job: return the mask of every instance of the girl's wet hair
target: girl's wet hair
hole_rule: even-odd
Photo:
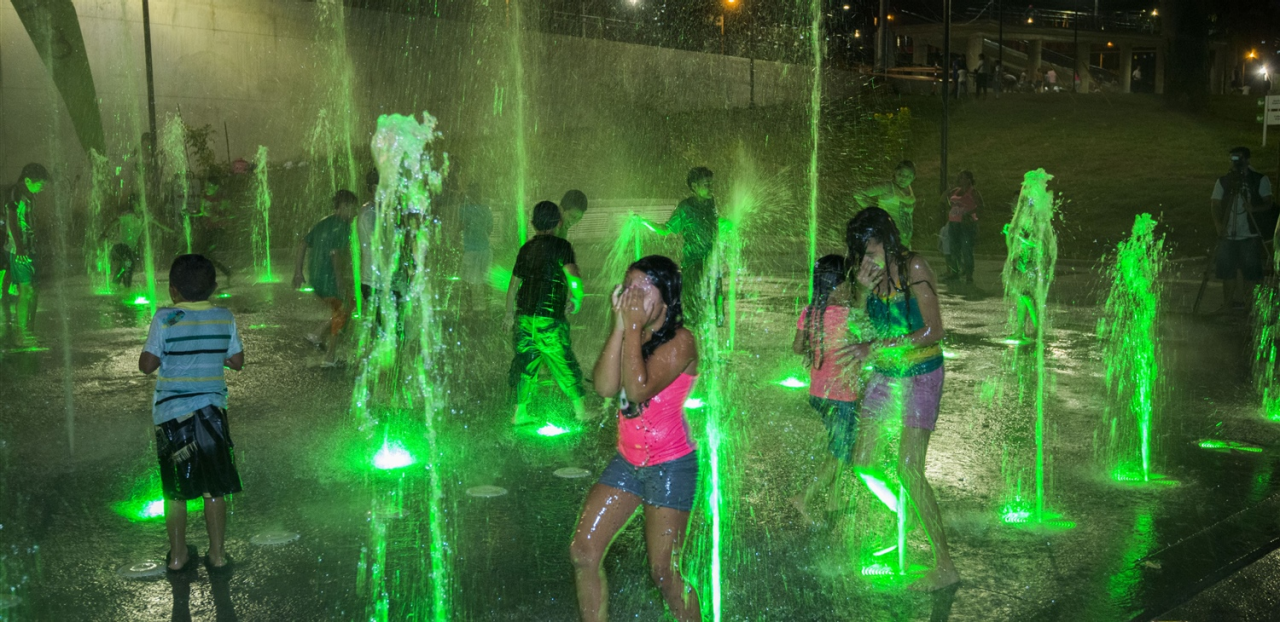
[[[673,339],[679,329],[683,327],[682,297],[682,276],[678,265],[668,257],[657,255],[649,255],[629,265],[628,271],[639,271],[645,273],[653,286],[658,290],[667,309],[663,324],[642,346],[641,352],[644,359],[648,358],[662,345]]]
[[[846,265],[848,278],[853,278],[862,263],[868,242],[873,239],[879,241],[884,249],[887,269],[889,262],[898,266],[898,278],[896,282],[886,274],[887,281],[892,289],[904,294],[908,303],[911,295],[909,263],[913,253],[902,244],[899,230],[891,216],[884,210],[878,207],[871,207],[858,212],[848,223],[846,229],[846,243],[848,250]]]
[[[825,357],[825,309],[828,305],[830,294],[840,285],[846,281],[845,257],[833,254],[824,256],[814,263],[813,290],[813,297],[807,310],[804,330],[806,363],[811,367],[821,367]],[[812,341],[815,334],[819,337],[816,352]]]

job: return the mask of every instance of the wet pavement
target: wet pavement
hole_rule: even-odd
[[[1200,268],[1169,276],[1162,330],[1161,404],[1156,424],[1155,464],[1171,485],[1120,484],[1109,477],[1100,450],[1107,404],[1100,344],[1095,335],[1102,289],[1092,264],[1064,265],[1055,288],[1048,363],[1054,384],[1047,403],[1048,505],[1074,526],[1025,527],[1000,521],[1007,488],[1001,465],[1025,461],[1032,446],[1027,409],[987,403],[980,395],[1002,368],[1004,318],[996,261],[985,260],[975,286],[946,287],[942,293],[950,359],[941,416],[927,461],[963,583],[958,589],[931,596],[907,592],[896,579],[862,575],[864,554],[887,520],[859,494],[851,516],[816,526],[806,525],[786,499],[800,491],[825,451],[820,424],[800,391],[776,382],[803,369],[790,351],[796,305],[805,288],[795,273],[766,270],[746,276],[736,350],[730,356],[731,400],[740,426],[727,476],[736,502],[728,518],[722,601],[725,620],[1066,620],[1213,619],[1219,609],[1189,603],[1280,539],[1280,481],[1274,481],[1280,429],[1262,418],[1249,379],[1246,317],[1189,315]],[[153,455],[148,404],[153,382],[135,370],[148,312],[72,281],[57,295],[45,293],[39,327],[48,351],[4,353],[0,372],[0,620],[351,620],[376,618],[380,584],[392,594],[386,617],[428,619],[431,595],[422,467],[384,473],[367,467],[374,445],[349,412],[352,372],[320,368],[320,355],[300,338],[323,315],[321,303],[286,286],[235,284],[221,303],[236,312],[248,357],[243,373],[230,373],[230,421],[246,490],[233,499],[227,550],[237,565],[228,580],[211,581],[204,568],[185,581],[125,578],[120,569],[165,557],[164,523],[137,516],[152,494]],[[510,428],[505,404],[508,339],[494,329],[500,318],[495,294],[493,310],[446,322],[447,411],[441,417],[443,520],[450,620],[575,620],[575,596],[566,547],[586,490],[612,454],[613,422],[578,428],[552,386],[542,416],[572,431],[553,438]],[[664,606],[649,577],[638,519],[616,539],[607,562],[614,618],[661,620]],[[573,323],[574,348],[588,370],[605,333],[605,299],[597,294]],[[913,564],[931,563],[923,533],[914,531],[909,548]],[[300,534],[296,542],[256,545],[253,537],[283,531]],[[205,550],[202,518],[192,512],[190,542]],[[1214,451],[1199,447],[1202,438],[1240,442],[1236,450]],[[466,492],[484,484],[502,487],[506,495],[479,498]],[[557,477],[564,466],[586,469],[586,478]],[[584,249],[580,265],[600,265],[592,253]]]

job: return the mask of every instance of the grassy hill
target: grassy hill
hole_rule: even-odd
[[[1261,148],[1261,125],[1256,122],[1256,96],[1215,97],[1208,112],[1195,116],[1171,110],[1155,96],[1092,96],[1016,94],[981,101],[965,100],[951,107],[949,167],[952,178],[962,169],[972,170],[989,207],[978,252],[1002,252],[1002,245],[996,246],[1001,225],[1007,221],[1024,171],[1042,167],[1056,177],[1050,186],[1063,197],[1060,248],[1064,256],[1096,260],[1127,234],[1137,213],[1151,212],[1160,220],[1176,256],[1203,255],[1213,243],[1213,229],[1208,210],[1208,198],[1216,178],[1228,169],[1227,150],[1239,144],[1253,149],[1253,166],[1275,179],[1280,132],[1273,134],[1266,149]],[[902,97],[901,104],[912,109],[915,120],[910,153],[920,169],[915,187],[920,196],[933,196],[938,187],[941,104],[937,99]],[[941,208],[931,210],[927,204],[918,208],[917,231],[937,230],[943,221]]]

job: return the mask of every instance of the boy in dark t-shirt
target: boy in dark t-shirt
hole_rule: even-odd
[[[537,234],[522,246],[517,257],[507,295],[505,325],[512,330],[514,355],[509,374],[509,383],[517,395],[513,424],[535,423],[528,418],[527,407],[532,398],[540,365],[546,364],[557,384],[570,400],[578,419],[585,418],[584,392],[582,386],[583,375],[572,349],[565,311],[576,314],[581,305],[583,291],[572,244],[554,234],[561,218],[560,208],[554,202],[544,201],[534,206],[532,222]]]

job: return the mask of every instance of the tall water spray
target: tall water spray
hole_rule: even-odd
[[[272,201],[269,183],[268,152],[266,146],[259,146],[255,158],[254,201],[255,212],[252,227],[252,241],[254,264],[257,278],[259,283],[273,283],[278,281],[273,272],[271,258],[270,212]]]
[[[517,223],[517,246],[522,245],[527,238],[527,199],[528,157],[526,143],[526,113],[527,101],[522,49],[523,34],[522,25],[521,0],[509,0],[506,5],[507,10],[509,63],[509,88],[515,94],[513,167],[515,174],[513,193]]]
[[[358,187],[358,174],[352,144],[357,117],[353,92],[354,72],[347,46],[346,33],[346,10],[341,0],[317,0],[317,28],[315,42],[320,73],[327,77],[317,83],[315,115],[307,146],[309,167],[308,194],[296,205],[294,222],[310,222],[316,220],[315,206],[326,205],[336,191],[343,188],[355,191]]]
[[[379,118],[371,146],[380,177],[376,200],[376,219],[371,238],[375,319],[367,323],[360,347],[363,355],[352,400],[352,411],[360,428],[371,441],[372,468],[394,474],[396,480],[376,490],[371,539],[362,563],[373,599],[370,618],[381,620],[396,617],[445,621],[453,619],[450,572],[446,557],[446,525],[442,512],[441,448],[438,443],[437,419],[446,404],[442,385],[447,374],[442,367],[440,317],[442,282],[431,255],[441,241],[440,225],[428,216],[433,199],[440,195],[449,157],[433,148],[440,136],[435,119],[424,111],[422,123],[409,116],[385,115]],[[388,530],[404,528],[426,557],[411,551],[416,559],[426,561],[415,573],[431,583],[421,589],[407,584],[388,566]],[[426,477],[421,512],[401,513],[404,491]],[[394,606],[403,610],[399,616],[389,616]],[[416,594],[431,605],[426,610]]]
[[[1156,415],[1158,374],[1161,361],[1158,324],[1162,285],[1159,279],[1166,260],[1163,235],[1155,235],[1156,221],[1146,213],[1137,216],[1130,237],[1119,244],[1108,271],[1112,284],[1105,306],[1105,315],[1098,322],[1098,333],[1104,342],[1103,360],[1107,387],[1111,401],[1106,413],[1104,432],[1107,443],[1107,466],[1116,480],[1148,482],[1162,478],[1152,472],[1152,430]]]
[[[1012,482],[1002,512],[1003,520],[1013,523],[1033,522],[1039,524],[1045,522],[1045,488],[1046,456],[1045,445],[1046,341],[1048,292],[1053,280],[1057,256],[1057,240],[1053,225],[1055,214],[1055,198],[1046,185],[1053,177],[1042,169],[1026,172],[1012,219],[1005,229],[1007,255],[1002,274],[1005,304],[1009,311],[1007,327],[1011,347],[1005,357],[1005,376],[1012,376],[1017,388],[1017,407],[1025,407],[1030,400],[1033,411],[1035,451],[1033,499],[1025,499],[1022,486],[1023,463],[1014,455],[1003,460],[1006,480]],[[1030,341],[1032,359],[1027,362],[1023,345]]]
[[[810,133],[812,145],[809,166],[809,212],[808,281],[809,299],[813,294],[813,271],[817,256],[818,214],[819,188],[818,162],[821,103],[822,35],[823,6],[818,0],[811,0],[810,40],[813,64],[813,74],[810,98]]]
[[[723,591],[725,576],[724,562],[730,557],[730,518],[734,516],[738,496],[734,487],[738,478],[731,477],[736,451],[735,417],[736,411],[729,392],[733,384],[723,332],[717,326],[714,312],[697,313],[695,325],[690,327],[696,336],[699,350],[699,371],[698,390],[702,393],[704,406],[696,411],[704,416],[701,426],[705,451],[700,452],[700,489],[706,495],[698,504],[705,504],[706,525],[692,541],[693,556],[689,565],[694,571],[694,584],[699,585],[703,611],[710,611],[713,622],[722,621],[724,612]],[[717,277],[728,268],[724,262],[723,235],[703,275],[702,292],[715,292]]]
[[[93,291],[98,294],[110,294],[112,278],[110,256],[111,245],[105,238],[113,220],[110,207],[111,187],[113,181],[110,171],[110,165],[106,157],[90,148],[89,155],[91,170],[91,185],[87,203],[84,250],[85,261],[89,274]]]
[[[192,253],[192,231],[190,209],[190,170],[186,147],[186,128],[180,114],[172,114],[167,119],[161,132],[160,147],[163,168],[169,176],[172,199],[180,209],[186,253]]]
[[[1273,282],[1257,287],[1254,303],[1254,324],[1253,328],[1254,350],[1253,366],[1255,387],[1261,398],[1261,409],[1263,416],[1272,421],[1280,421],[1280,335],[1280,288]]]

